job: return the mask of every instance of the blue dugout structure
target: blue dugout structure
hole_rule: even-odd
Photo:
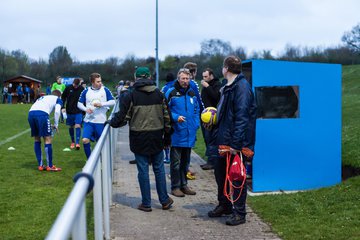
[[[342,125],[341,116],[341,65],[337,64],[309,63],[266,60],[249,60],[243,62],[243,72],[252,85],[258,105],[258,116],[256,130],[255,156],[252,163],[252,178],[249,182],[249,187],[253,192],[276,191],[304,190],[330,186],[341,182],[341,129]]]

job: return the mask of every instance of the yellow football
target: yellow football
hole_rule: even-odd
[[[206,107],[201,114],[201,119],[203,123],[212,125],[216,124],[216,119],[217,109],[213,107]]]

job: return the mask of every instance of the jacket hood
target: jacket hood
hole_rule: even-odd
[[[156,87],[154,81],[150,79],[139,79],[137,80],[136,80],[133,86],[136,89],[140,91],[147,92],[151,92],[155,91]]]

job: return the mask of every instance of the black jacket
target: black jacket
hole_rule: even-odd
[[[130,132],[129,136],[130,140],[130,148],[132,152],[144,155],[151,155],[156,154],[163,150],[164,144],[169,145],[170,143],[171,124],[170,117],[163,93],[157,88],[152,80],[146,79],[141,79],[136,81],[132,92],[128,91],[120,98],[120,109],[110,121],[110,125],[113,127],[119,127],[125,125],[127,120],[129,122]]]
[[[203,87],[201,91],[201,97],[205,108],[210,107],[216,107],[219,101],[220,97],[220,92],[221,84],[218,78],[215,78],[207,83],[210,85],[207,88]]]
[[[77,104],[79,100],[81,93],[84,89],[81,85],[76,88],[75,89],[73,85],[68,85],[70,86],[67,86],[62,94],[61,98],[63,102],[63,106],[66,106],[66,110],[67,114],[75,114],[82,113],[82,112],[79,108],[78,110]]]

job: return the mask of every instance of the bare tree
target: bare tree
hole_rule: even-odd
[[[232,52],[233,52],[230,42],[226,42],[222,40],[218,39],[209,39],[211,40],[206,40],[202,42],[201,43],[201,54],[206,55],[228,55]]]
[[[342,37],[342,41],[346,43],[349,47],[355,51],[360,53],[360,23],[358,24],[351,29],[353,30],[345,32],[343,36]]]

